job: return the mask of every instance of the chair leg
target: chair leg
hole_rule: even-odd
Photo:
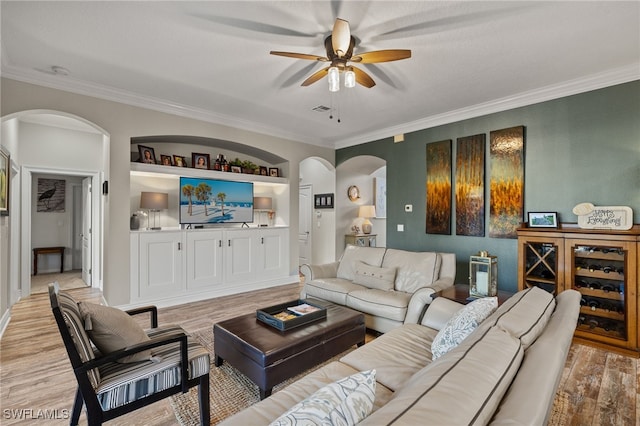
[[[200,382],[198,388],[200,412],[200,422],[202,426],[210,426],[210,396],[209,373],[200,377]]]
[[[78,425],[79,419],[83,405],[83,398],[79,386],[76,393],[70,424],[71,426],[75,426]]]

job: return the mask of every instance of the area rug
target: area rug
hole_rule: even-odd
[[[230,416],[260,401],[258,387],[242,373],[225,362],[221,367],[215,367],[213,354],[214,350],[213,333],[209,330],[192,333],[193,337],[200,341],[209,351],[211,355],[210,388],[210,424],[215,425]],[[197,387],[193,387],[188,393],[175,395],[170,398],[172,407],[180,426],[200,425]],[[355,349],[354,347],[309,370],[278,385],[273,388],[273,393],[277,392],[301,377],[331,362],[339,359],[347,353]]]

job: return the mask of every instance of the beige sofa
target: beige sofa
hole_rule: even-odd
[[[454,253],[424,252],[415,252],[377,247],[364,247],[348,245],[339,261],[322,265],[301,265],[301,272],[306,276],[300,298],[311,297],[329,301],[364,313],[367,328],[381,332],[386,332],[405,323],[417,323],[424,312],[425,307],[431,302],[431,294],[453,285],[456,273],[456,258]]]
[[[376,369],[375,397],[372,412],[360,423],[366,425],[406,424],[459,425],[477,424],[508,425],[543,425],[547,423],[572,339],[579,311],[580,294],[574,290],[565,291],[555,297],[536,287],[517,293],[504,303],[457,346],[432,362],[432,344],[439,331],[463,305],[438,297],[432,302],[420,324],[405,324],[377,338],[336,361],[310,373],[286,388],[224,421],[223,425],[267,425],[298,403],[326,385],[361,371]]]

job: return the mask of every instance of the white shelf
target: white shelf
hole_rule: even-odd
[[[186,177],[205,178],[212,178],[233,181],[260,183],[262,185],[289,185],[288,179],[283,177],[275,177],[252,174],[237,173],[181,167],[130,162],[130,171],[131,175],[147,177],[164,177],[172,179],[182,176]]]

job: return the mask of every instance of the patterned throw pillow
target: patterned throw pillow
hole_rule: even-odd
[[[136,344],[150,341],[150,339],[139,324],[125,312],[116,308],[85,302],[79,302],[79,309],[85,324],[85,329],[91,340],[100,351],[104,354],[128,347]],[[146,350],[116,360],[121,363],[127,363],[143,361],[147,361],[151,359],[151,350]]]
[[[435,360],[457,346],[461,342],[477,328],[479,324],[487,318],[498,306],[497,297],[487,297],[475,300],[465,306],[453,315],[441,330],[437,334],[431,346],[432,360]]]
[[[293,407],[269,425],[271,426],[300,425],[324,425],[341,426],[354,425],[363,420],[372,412],[376,389],[375,370],[368,370],[343,378],[320,389],[310,396]]]

